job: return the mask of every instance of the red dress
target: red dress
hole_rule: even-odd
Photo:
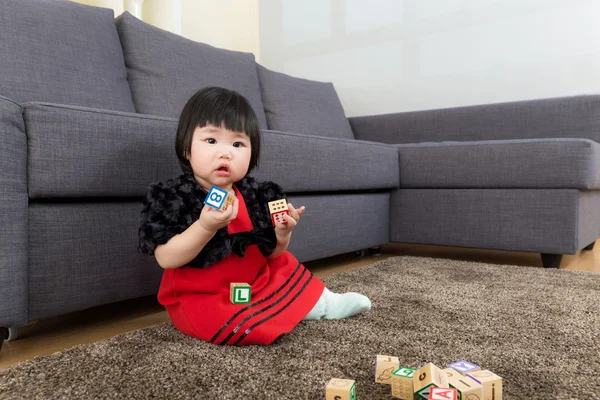
[[[290,332],[311,310],[317,302],[324,289],[324,284],[309,271],[288,251],[283,252],[278,258],[266,259],[259,250],[257,244],[249,245],[243,258],[232,253],[225,259],[204,269],[185,267],[165,270],[162,279],[157,299],[167,310],[174,326],[184,334],[216,344],[243,345],[269,345],[280,336]],[[239,203],[238,215],[228,226],[229,234],[252,231],[253,226],[241,193],[234,187]],[[250,304],[232,304],[230,300],[230,282],[242,282],[250,284],[252,288]]]

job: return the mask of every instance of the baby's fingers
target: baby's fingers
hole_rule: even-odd
[[[304,212],[305,207],[303,206],[298,209],[297,209],[290,203],[289,202],[288,207],[289,215],[297,221]]]
[[[285,214],[284,213],[283,218],[287,221],[287,229],[292,230],[297,224],[297,220],[293,217],[289,215]],[[285,228],[286,225],[282,224]]]

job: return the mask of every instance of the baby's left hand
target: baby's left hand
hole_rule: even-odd
[[[305,212],[305,207],[303,206],[297,209],[290,203],[288,203],[288,207],[289,215],[284,215],[283,218],[287,221],[287,225],[277,221],[275,228],[275,233],[279,236],[288,236],[297,224],[301,215]]]

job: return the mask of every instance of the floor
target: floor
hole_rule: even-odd
[[[80,344],[88,343],[110,338],[116,335],[140,328],[148,327],[168,321],[168,315],[157,302],[155,295],[91,309],[41,321],[24,328],[19,333],[20,339],[9,342],[5,342],[0,353],[0,368],[4,368],[35,357],[48,354]],[[392,256],[406,255],[443,258],[490,263],[542,267],[539,254],[514,252],[405,244],[394,243],[383,247],[383,254],[379,256],[366,255],[360,258],[352,254],[346,254],[306,263],[304,264],[319,277],[324,277],[331,274],[367,265]],[[593,251],[584,251],[574,256],[564,256],[560,268],[600,272],[600,240],[598,240]]]

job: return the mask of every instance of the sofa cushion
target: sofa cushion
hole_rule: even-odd
[[[263,132],[262,138],[261,157],[258,168],[252,173],[258,180],[271,180],[280,184],[287,193],[350,191],[397,188],[399,183],[398,160],[396,147],[380,143],[306,135],[268,130]]]
[[[400,186],[404,188],[524,188],[565,189],[569,188],[582,190],[600,189],[600,144],[587,139],[551,139],[499,140],[495,141],[451,142],[409,144],[396,145],[399,151],[400,177]]]
[[[170,118],[43,103],[28,103],[24,106],[24,118],[28,131],[28,189],[30,199],[53,198],[103,197],[136,197],[145,195],[149,183],[174,177],[182,173],[173,148],[178,120]],[[398,153],[394,146],[353,140],[335,139],[268,131],[263,130],[260,169],[251,174],[259,180],[275,180],[288,192],[336,191],[391,188],[399,186]]]
[[[27,251],[28,235],[28,206],[26,161],[27,163],[27,140],[21,106],[5,98],[0,97],[0,171],[0,227],[0,297],[0,303],[2,307],[0,314],[0,327],[24,325],[27,321],[28,291],[27,278],[28,255]]]
[[[320,82],[297,78],[269,70],[264,67],[257,65],[262,97],[269,129],[273,130],[329,137],[354,139],[354,135],[332,83]]]
[[[174,148],[177,120],[170,118],[45,103],[26,103],[24,107],[24,118],[27,126],[28,142],[28,186],[30,198],[121,197],[145,195],[149,182],[166,179],[181,174]]]
[[[126,70],[119,38],[115,27],[113,10],[87,6],[64,0],[55,1],[39,0],[0,0],[0,94],[20,103],[31,101],[50,102],[125,111],[135,111],[126,75]]]
[[[255,59],[253,54],[221,49],[186,39],[178,35],[162,30],[144,22],[125,12],[116,19],[117,28],[120,36],[128,72],[128,76],[136,108],[139,113],[178,118],[187,100],[199,89],[209,86],[218,86],[237,91],[248,99],[258,118],[261,127],[266,128],[266,124],[256,69]]]

